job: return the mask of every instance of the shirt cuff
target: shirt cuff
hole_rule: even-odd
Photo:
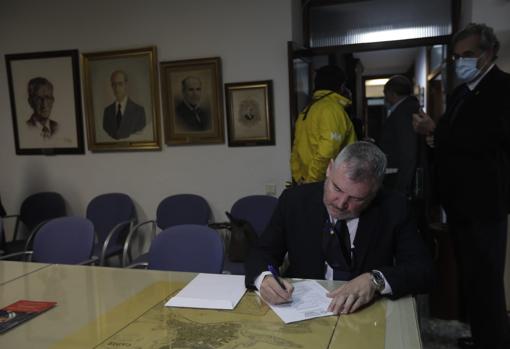
[[[383,290],[379,293],[382,295],[392,294],[392,290],[391,286],[385,277],[383,273],[378,270],[373,270],[376,272],[380,273],[380,274],[384,280],[385,284],[385,286]]]
[[[271,275],[271,272],[267,271],[263,271],[256,279],[255,278],[254,285],[257,289],[258,290],[260,290],[260,287],[263,280],[265,276],[270,275]]]

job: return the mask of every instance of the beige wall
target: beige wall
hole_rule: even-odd
[[[274,105],[276,146],[230,148],[226,144],[193,146],[163,146],[162,151],[92,153],[87,151],[85,155],[33,156],[16,156],[5,64],[0,65],[0,194],[8,212],[17,212],[22,199],[32,192],[48,190],[61,192],[67,200],[71,214],[84,215],[86,204],[96,195],[107,192],[125,192],[135,199],[140,217],[154,217],[157,204],[167,195],[189,192],[202,195],[210,202],[216,220],[224,220],[224,210],[229,210],[235,200],[243,195],[265,193],[265,184],[276,184],[278,194],[290,176],[288,163],[290,150],[289,111],[288,102],[287,41],[292,39],[291,5],[298,0],[171,0],[138,1],[134,0],[93,0],[81,2],[64,0],[41,2],[22,0],[1,0],[0,8],[0,54],[76,49],[82,53],[143,47],[150,45],[157,46],[159,61],[212,57],[222,57],[223,83],[272,79],[274,86]]]

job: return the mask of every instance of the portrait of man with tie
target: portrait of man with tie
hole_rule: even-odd
[[[181,82],[182,99],[176,106],[176,122],[181,131],[205,131],[211,129],[211,120],[208,106],[204,105],[202,102],[202,82],[200,78],[196,76],[186,76]]]
[[[110,81],[115,101],[104,109],[103,118],[103,128],[109,136],[116,140],[128,138],[135,133],[143,130],[146,125],[146,119],[144,107],[134,102],[128,95],[128,76],[125,71],[117,70],[111,74]]]
[[[36,129],[40,130],[40,136],[44,139],[49,139],[58,131],[58,123],[50,118],[51,113],[55,99],[53,93],[53,84],[47,79],[43,77],[37,77],[30,80],[28,84],[28,102],[33,111],[32,115],[30,117],[26,122],[27,126],[32,129]]]

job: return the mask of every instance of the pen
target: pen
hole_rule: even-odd
[[[268,265],[268,269],[271,273],[273,277],[274,277],[278,284],[282,289],[286,291],[287,290],[284,284],[281,280],[279,276],[279,274],[276,268],[275,269],[272,265]]]

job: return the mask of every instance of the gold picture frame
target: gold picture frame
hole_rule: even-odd
[[[88,148],[92,151],[157,150],[161,150],[161,132],[159,110],[159,93],[157,77],[157,61],[156,46],[142,48],[114,51],[87,53],[83,54],[84,89],[87,120]]]
[[[273,93],[272,80],[234,83],[225,84],[226,103],[227,113],[228,143],[230,147],[241,146],[254,146],[275,145],[274,123],[273,110]]]
[[[221,61],[219,57],[161,62],[160,67],[165,135],[165,143],[169,145],[212,144],[224,143],[223,107]]]

